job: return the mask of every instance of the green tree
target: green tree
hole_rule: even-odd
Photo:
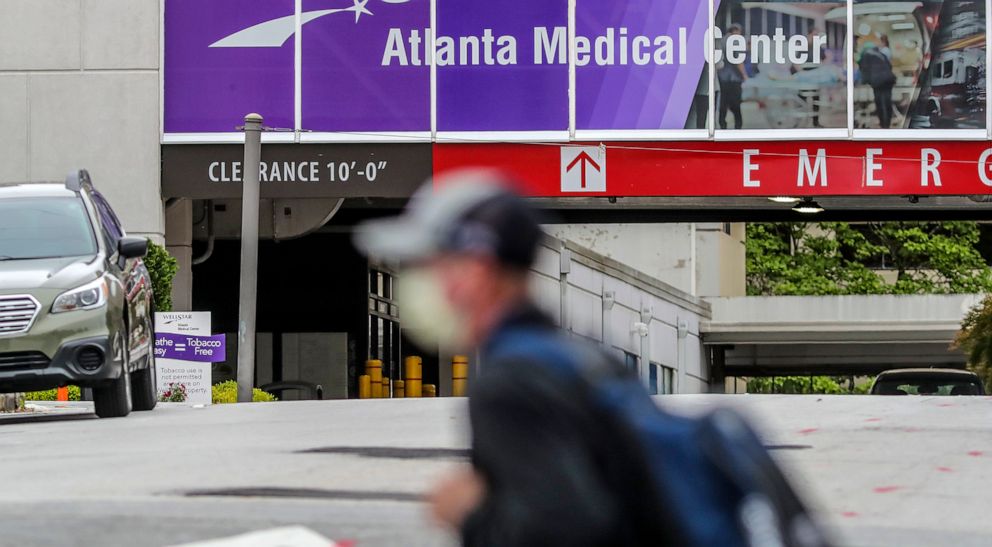
[[[894,223],[873,223],[868,225],[889,263],[899,276],[891,291],[896,294],[973,293],[988,291],[992,286],[992,271],[977,249],[980,237],[979,224],[972,222],[948,222],[938,223],[898,222]]]
[[[992,393],[992,296],[988,296],[969,311],[962,322],[962,326],[955,340],[955,345],[964,351],[968,359],[968,367],[981,377],[987,392]]]
[[[980,232],[976,222],[891,222],[861,224],[839,223],[761,223],[748,225],[746,246],[747,256],[747,289],[749,295],[918,294],[937,293],[972,293],[992,290],[992,271],[978,251]],[[895,272],[895,283],[887,283],[873,267]]]

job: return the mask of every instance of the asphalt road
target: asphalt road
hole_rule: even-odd
[[[336,540],[357,540],[359,546],[450,546],[455,539],[429,525],[420,497],[437,476],[462,461],[467,439],[463,400],[425,400],[277,403],[199,408],[169,407],[116,420],[97,420],[76,407],[55,418],[0,421],[0,546],[163,546],[300,523]],[[715,405],[737,406],[760,422],[768,443],[843,545],[870,546],[992,545],[992,520],[987,518],[988,488],[992,481],[992,398],[744,396],[674,396],[661,401],[678,412],[701,412]]]

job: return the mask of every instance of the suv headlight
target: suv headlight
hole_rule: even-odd
[[[52,306],[52,313],[59,313],[80,310],[87,310],[101,307],[106,304],[109,291],[108,284],[104,278],[100,278],[83,286],[67,291],[58,296]]]

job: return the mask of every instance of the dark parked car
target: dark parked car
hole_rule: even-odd
[[[935,368],[931,369],[902,369],[885,371],[877,376],[871,390],[872,395],[925,395],[929,396],[960,395],[984,395],[985,391],[981,380],[975,373],[963,370]]]
[[[86,170],[70,175],[63,183],[0,184],[0,392],[43,390],[71,384],[92,388],[96,414],[101,417],[123,417],[133,410],[151,410],[157,403],[154,351],[152,284],[142,259],[147,251],[147,239],[127,237],[106,199],[94,188]]]

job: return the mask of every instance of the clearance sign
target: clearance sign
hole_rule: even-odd
[[[969,195],[992,194],[992,142],[880,142],[800,141],[794,142],[609,143],[566,145],[534,144],[439,144],[434,146],[434,172],[440,173],[459,168],[485,167],[505,171],[522,183],[521,192],[530,197],[749,196]]]

